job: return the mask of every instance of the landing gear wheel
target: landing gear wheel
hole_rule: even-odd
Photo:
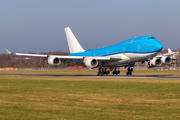
[[[131,77],[132,73],[132,72],[130,72],[129,74]]]
[[[116,67],[112,73],[113,75],[117,75],[120,74],[120,70],[117,70],[116,72]]]
[[[131,77],[132,73],[133,72],[126,72],[127,77],[129,74]]]
[[[108,74],[111,72],[108,70],[107,73]]]
[[[129,72],[126,72],[127,77],[129,74]]]
[[[97,75],[100,76],[102,75],[102,71],[98,71]]]
[[[105,70],[107,69],[105,68],[101,67],[103,68],[99,68],[99,70],[97,74],[99,76],[101,76],[109,74],[111,72],[109,70]]]
[[[115,71],[113,71],[112,73],[114,76],[115,72]]]
[[[133,69],[133,68],[128,67],[127,71],[128,70],[126,73],[127,77],[129,74],[131,77]]]

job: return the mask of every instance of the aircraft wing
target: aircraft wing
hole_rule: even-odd
[[[20,53],[13,53],[11,52],[7,49],[6,48],[7,53],[13,55],[21,56],[32,57],[42,57],[46,58],[51,56],[52,57],[62,59],[70,59],[74,60],[72,59],[77,60],[81,60],[85,58],[87,58],[99,60],[101,61],[105,60],[109,60],[112,58],[108,57],[91,57],[77,56],[70,56],[56,55],[48,55],[38,54],[34,54]]]
[[[36,57],[48,57],[48,55],[38,54],[33,54],[19,53],[13,53],[11,52],[7,49],[6,48],[7,53],[12,55],[23,56]]]
[[[168,53],[161,54],[154,57],[160,58],[165,56],[169,56],[168,57],[174,54],[175,53],[170,50],[172,49],[168,49]]]
[[[170,65],[172,63],[172,59],[171,56],[175,53],[173,52],[169,49],[168,48],[168,53],[160,54],[154,57],[153,58],[148,65],[148,67],[159,66],[163,65],[161,64]]]
[[[37,54],[20,53],[13,53],[11,52],[7,49],[6,48],[7,53],[13,55],[19,56],[30,57],[41,57],[45,58],[52,57],[61,59],[78,60],[83,60],[85,58],[91,59],[95,59],[99,61],[109,61],[124,60],[129,60],[129,58],[124,55],[118,56],[110,56],[112,57],[108,56],[104,57],[105,56],[96,56],[92,57],[78,56],[70,56],[56,55],[51,55]]]
[[[70,56],[56,55],[49,55],[37,54],[33,54],[19,53],[13,53],[6,49],[7,53],[13,55],[20,56],[33,57],[42,57],[46,58],[50,56],[53,57],[64,59],[83,59],[83,57],[81,56]]]

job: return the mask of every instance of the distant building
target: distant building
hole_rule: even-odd
[[[171,66],[174,67],[178,67],[179,62],[179,58],[178,60],[180,54],[179,51],[172,51],[175,53],[171,56],[172,62]]]

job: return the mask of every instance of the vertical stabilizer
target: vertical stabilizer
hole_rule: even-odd
[[[71,54],[72,53],[83,52],[84,50],[79,43],[74,35],[69,27],[65,28],[65,31],[66,35],[69,48]]]

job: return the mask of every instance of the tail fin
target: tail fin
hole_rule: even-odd
[[[65,31],[66,35],[69,48],[71,54],[72,53],[81,52],[85,51],[79,43],[74,35],[69,27],[65,28]]]

